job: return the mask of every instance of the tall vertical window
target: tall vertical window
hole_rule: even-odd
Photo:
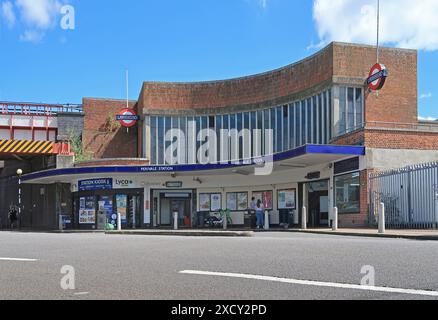
[[[151,117],[151,122],[150,126],[151,130],[150,135],[151,135],[150,139],[151,152],[150,150],[151,158],[151,164],[155,165],[156,163],[157,165],[157,138],[158,140],[157,133],[157,117]]]
[[[276,151],[277,153],[282,151],[283,149],[283,108],[281,107],[277,107],[276,110],[276,136],[277,134],[276,143]]]
[[[302,145],[301,141],[301,102],[297,102],[296,104],[295,102],[295,136],[296,140],[295,147],[299,147]]]
[[[273,143],[272,148],[274,153],[276,152],[277,148],[277,135],[276,133],[278,132],[279,128],[276,127],[276,109],[274,108],[273,107],[270,111],[271,115],[271,119],[270,117],[271,123],[270,128],[274,129],[273,130]]]
[[[306,119],[307,115],[306,111],[307,107],[307,101],[305,100],[304,99],[301,103],[301,141],[300,145],[303,145],[307,143],[307,132],[306,127],[307,129],[306,123],[307,123]]]
[[[332,95],[332,89],[329,89],[327,93],[327,99],[328,117],[328,137],[327,142],[331,141],[333,133],[332,134],[333,126],[333,114]]]
[[[325,127],[323,119],[324,119],[323,111],[322,96],[320,93],[317,97],[318,101],[318,142],[316,143],[323,144],[324,144],[323,135]]]
[[[354,89],[352,88],[348,88],[347,101],[347,114],[348,112],[347,118],[348,116],[347,125],[347,130],[350,131],[355,129],[355,117],[354,98]]]
[[[289,115],[290,117],[289,111],[289,107],[288,105],[284,105],[282,109],[283,132],[283,141],[281,151],[284,151],[289,149]]]
[[[360,126],[363,125],[363,106],[362,89],[360,88],[356,88],[355,93],[355,99],[356,119],[356,126]]]
[[[292,102],[289,106],[289,149],[295,149],[296,146],[295,145],[296,140],[295,139],[295,116],[296,118],[295,111],[295,104],[293,103]]]
[[[313,129],[312,124],[313,117],[312,116],[313,107],[312,104],[312,99],[308,98],[310,99],[307,99],[307,107],[306,105],[307,111],[306,109],[307,115],[307,138],[306,143],[311,144],[313,139],[312,136]]]
[[[346,133],[347,127],[347,88],[343,87],[340,87],[339,96],[340,104],[340,108],[339,113],[340,111],[339,124],[339,134],[343,134]]]
[[[165,153],[164,146],[165,128],[165,124],[164,117],[158,117],[158,122],[157,126],[158,130],[158,136],[157,163],[160,164],[164,164],[164,151]]]
[[[313,121],[312,125],[313,129],[313,138],[311,142],[317,144],[319,143],[318,138],[318,131],[320,131],[320,124],[318,121],[318,101],[317,96],[313,96],[315,97],[312,97],[313,106],[312,107]]]
[[[239,133],[242,132],[243,128],[243,115],[242,113],[238,113],[236,117],[237,117],[237,130]],[[238,154],[239,159],[242,159],[243,157],[243,137],[241,136],[239,136],[239,156]]]
[[[264,145],[265,137],[264,139],[263,121],[263,111],[258,111],[257,114],[257,129],[260,130],[259,132],[261,136],[259,139],[261,144],[261,145],[258,146],[259,150],[258,151],[259,155],[263,155]]]
[[[264,110],[264,130],[269,130],[273,128],[271,128],[270,115],[270,110],[268,109],[266,110]],[[272,144],[272,141],[266,141],[267,136],[266,135],[265,136],[266,132],[263,133],[264,138],[263,149],[263,153],[264,155],[268,155],[269,153],[269,149],[267,149],[267,145]]]

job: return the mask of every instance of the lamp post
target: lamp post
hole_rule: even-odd
[[[22,193],[21,186],[21,177],[23,173],[23,171],[22,169],[18,169],[16,173],[17,173],[18,179],[18,216],[19,226],[21,229],[21,212],[22,206],[21,191]]]

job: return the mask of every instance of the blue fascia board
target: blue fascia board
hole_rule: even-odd
[[[37,179],[51,177],[70,175],[89,175],[98,174],[137,173],[139,174],[152,173],[205,171],[235,168],[241,168],[255,165],[273,160],[275,162],[292,159],[308,154],[335,155],[346,156],[361,156],[365,155],[365,147],[355,146],[318,145],[317,145],[306,145],[296,149],[276,154],[272,157],[263,157],[235,162],[211,164],[177,165],[155,166],[109,166],[77,168],[56,169],[28,174],[22,177],[23,182],[31,181]]]

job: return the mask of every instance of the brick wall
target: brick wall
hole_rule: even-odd
[[[137,127],[130,128],[128,134],[126,128],[121,127],[113,131],[110,130],[110,118],[115,119],[115,116],[118,112],[126,107],[126,101],[118,100],[83,98],[83,105],[85,116],[84,123],[83,140],[86,152],[90,154],[94,159],[109,158],[134,158],[138,157],[138,136]],[[130,108],[136,109],[136,102],[130,102]]]
[[[139,100],[139,109],[199,109],[254,105],[266,101],[271,101],[307,90],[324,82],[332,80],[333,49],[331,45],[318,53],[300,62],[274,71],[258,75],[229,80],[197,83],[164,83],[144,82]]]
[[[397,149],[427,150],[438,150],[438,132],[429,132],[407,131],[370,130],[366,130],[365,135],[365,143],[367,147],[372,148]]]
[[[366,92],[365,101],[365,119],[367,122],[374,121],[389,122],[418,123],[418,112],[417,108],[418,98],[417,79],[418,75],[417,70],[417,51],[391,48],[382,48],[380,55],[380,62],[386,66],[389,71],[389,75],[384,87],[378,94]],[[377,61],[376,47],[362,46],[350,44],[334,44],[334,77],[344,78],[348,81],[349,78],[362,78],[364,82],[368,76],[371,68]]]

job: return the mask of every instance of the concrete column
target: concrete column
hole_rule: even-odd
[[[386,232],[385,219],[385,207],[384,203],[380,203],[379,208],[379,232],[380,234],[384,234]]]

